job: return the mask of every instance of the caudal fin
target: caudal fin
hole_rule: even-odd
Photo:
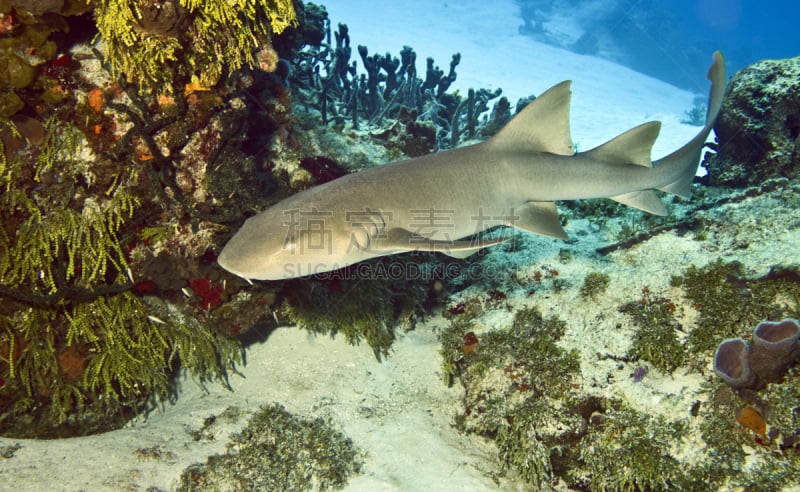
[[[708,73],[708,78],[711,82],[707,114],[705,126],[690,142],[671,154],[654,162],[654,166],[664,166],[673,167],[681,170],[680,177],[676,180],[657,189],[665,192],[687,198],[691,197],[691,184],[699,166],[701,154],[704,145],[720,111],[725,93],[726,77],[725,61],[721,53],[718,51],[713,54],[713,62]]]

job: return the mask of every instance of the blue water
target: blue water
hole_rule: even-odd
[[[710,42],[725,53],[731,73],[759,60],[767,58],[786,58],[800,56],[800,3],[793,1],[783,1],[765,0],[761,1],[725,0],[683,0],[671,1],[661,0],[660,3],[678,14],[684,13],[680,26],[687,34],[687,43]]]
[[[797,28],[800,23],[800,3],[787,1],[703,0],[567,0],[553,2],[530,0],[514,0],[520,11],[521,19],[528,17],[528,28],[520,30],[539,40],[578,52],[608,58],[647,74],[685,88],[696,88],[696,75],[707,61],[707,53],[719,49],[726,55],[730,74],[763,58],[786,58],[800,55],[800,35]],[[557,15],[573,17],[583,32],[582,38],[566,40],[549,31],[547,21]],[[536,25],[536,20],[541,20],[544,24]]]

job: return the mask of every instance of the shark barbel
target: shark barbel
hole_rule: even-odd
[[[555,238],[566,238],[555,205],[556,200],[607,198],[661,216],[667,211],[653,189],[688,198],[703,147],[721,107],[725,88],[725,64],[722,55],[715,51],[708,75],[711,85],[705,126],[691,141],[669,155],[652,163],[651,150],[660,130],[660,121],[642,124],[589,151],[575,153],[569,129],[570,81],[565,81],[546,91],[516,115],[497,135],[481,143],[356,172],[289,197],[249,219],[224,247],[217,260],[223,268],[246,279],[279,280],[330,271],[372,258],[411,251],[436,251],[463,258],[482,248],[501,243],[505,239],[477,241],[469,238],[498,224]]]

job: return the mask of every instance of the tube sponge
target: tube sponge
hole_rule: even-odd
[[[725,383],[734,388],[738,388],[751,387],[755,382],[755,376],[752,371],[748,359],[750,349],[746,341],[740,338],[731,338],[723,341],[718,347],[715,354],[713,363],[715,372]]]
[[[785,372],[797,359],[800,352],[798,348],[798,339],[800,335],[800,325],[797,320],[787,318],[779,322],[764,321],[757,326],[751,340],[751,348],[749,360],[752,372],[758,377],[760,383],[764,384],[779,381]]]
[[[718,347],[714,357],[713,365],[715,373],[730,386],[737,389],[742,388],[760,389],[768,383],[779,381],[789,367],[797,361],[800,354],[798,343],[800,336],[800,323],[791,317],[778,322],[762,321],[755,329],[750,343],[740,338],[725,339]]]

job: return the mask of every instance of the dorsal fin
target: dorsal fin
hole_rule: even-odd
[[[552,87],[538,97],[517,114],[498,134],[490,140],[493,145],[501,146],[505,151],[532,152],[546,152],[561,155],[574,155],[569,125],[570,98],[571,94],[570,87],[571,81],[564,81]]]
[[[653,121],[635,127],[621,134],[607,142],[587,152],[591,158],[601,161],[622,164],[634,164],[646,167],[652,167],[651,150],[660,132],[661,122]]]

